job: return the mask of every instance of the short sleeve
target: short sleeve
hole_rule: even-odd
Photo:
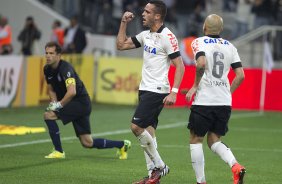
[[[242,67],[242,64],[238,53],[236,48],[233,46],[232,50],[233,52],[233,57],[231,65],[232,69],[234,69]]]
[[[233,59],[232,63],[241,62],[240,57],[236,48],[234,46],[233,49]]]
[[[142,44],[143,46],[144,41],[143,43],[145,32],[147,31],[142,31],[144,32],[141,32],[137,35],[133,37],[131,37],[132,40],[136,47],[137,48],[141,47]]]
[[[170,59],[173,59],[179,56],[180,56],[179,46],[178,41],[176,37],[173,33],[170,32],[165,35],[163,35],[164,39],[163,37],[163,43],[165,52],[167,53]]]
[[[201,40],[198,38],[199,39],[195,39],[191,44],[191,47],[194,55],[194,59],[197,60],[198,57],[204,55],[205,55],[204,46],[202,42],[201,44]]]

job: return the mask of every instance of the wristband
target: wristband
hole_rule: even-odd
[[[179,90],[177,89],[179,88],[172,88],[171,91],[177,94]]]

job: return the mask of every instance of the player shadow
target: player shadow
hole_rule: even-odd
[[[71,160],[61,159],[56,159],[56,162],[55,162],[51,160],[46,162],[42,162],[38,163],[25,165],[17,166],[12,167],[0,168],[0,173],[8,172],[13,171],[25,169],[33,167],[41,166],[45,165],[45,166],[53,164],[56,164],[68,161],[72,161]]]

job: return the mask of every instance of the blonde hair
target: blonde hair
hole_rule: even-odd
[[[219,35],[219,34],[223,29],[223,19],[219,16],[215,14],[212,14],[208,16],[207,17],[205,20],[204,24],[204,28],[205,34],[218,35]]]

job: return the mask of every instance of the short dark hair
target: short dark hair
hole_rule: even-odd
[[[161,15],[161,19],[164,21],[165,18],[167,13],[167,8],[165,3],[161,0],[151,0],[147,3],[154,4],[155,6],[155,13],[159,14]]]
[[[27,18],[26,16],[26,21],[33,21],[33,17],[32,16],[28,16]]]
[[[59,44],[55,42],[48,42],[47,44],[46,42],[45,49],[48,47],[55,47],[55,50],[57,54],[61,54],[62,52],[62,50]]]

